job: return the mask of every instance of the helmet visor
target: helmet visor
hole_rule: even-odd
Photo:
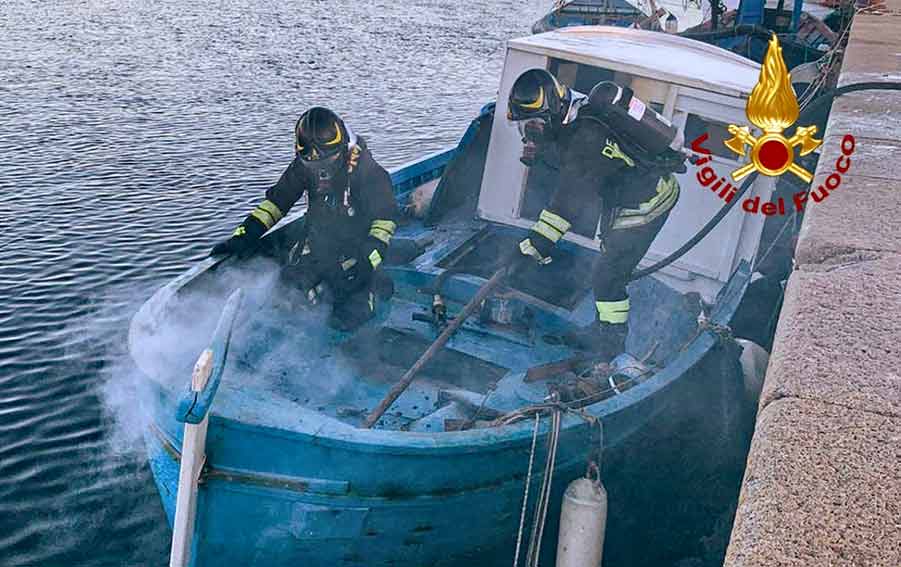
[[[509,106],[508,119],[514,121],[526,120],[531,118],[542,117],[549,118],[551,114],[550,109],[545,99],[539,107],[532,107],[514,102],[511,102]]]
[[[305,163],[313,163],[323,161],[330,161],[339,158],[344,147],[340,145],[328,146],[323,147],[320,145],[312,143],[305,143],[300,142],[297,146],[297,153]]]

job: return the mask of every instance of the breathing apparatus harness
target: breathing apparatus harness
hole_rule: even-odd
[[[609,200],[609,206],[604,207],[597,236],[602,241],[612,228],[622,209],[622,196],[630,186],[665,177],[673,173],[682,173],[686,172],[685,157],[681,150],[684,138],[671,122],[648,106],[628,87],[623,87],[613,82],[605,81],[597,84],[586,98],[582,99],[577,110],[578,117],[598,123],[606,129],[616,133],[616,145],[628,160],[629,168],[635,168],[637,174],[631,183],[624,186],[620,184],[604,188]]]

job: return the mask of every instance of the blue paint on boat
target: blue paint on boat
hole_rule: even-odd
[[[258,255],[248,259],[206,258],[158,291],[135,315],[129,333],[129,351],[143,375],[141,398],[150,423],[145,436],[151,468],[170,522],[174,517],[183,424],[209,416],[205,463],[199,490],[192,565],[358,565],[362,566],[485,565],[512,557],[533,438],[533,419],[500,424],[494,419],[543,402],[553,381],[526,382],[527,369],[576,355],[558,339],[564,332],[595,319],[593,295],[584,276],[598,249],[570,240],[560,241],[552,263],[512,280],[463,326],[372,430],[360,428],[365,416],[441,330],[421,317],[430,313],[433,286],[439,276],[448,275],[441,290],[451,317],[469,301],[527,229],[525,218],[503,223],[476,216],[472,200],[448,198],[471,193],[450,183],[435,190],[465,214],[429,215],[429,222],[409,217],[400,224],[383,267],[395,286],[392,298],[379,303],[377,317],[350,335],[326,327],[327,308],[307,305],[278,279],[279,267],[306,220],[295,213],[266,235]],[[737,359],[724,332],[744,295],[756,246],[745,246],[735,262],[719,248],[710,256],[726,268],[720,281],[676,267],[666,278],[646,277],[630,284],[632,306],[627,350],[640,357],[652,352],[653,374],[620,393],[593,397],[563,417],[544,552],[552,555],[561,492],[569,481],[584,473],[589,459],[600,460],[611,498],[610,545],[625,545],[633,520],[656,510],[646,496],[670,487],[649,479],[655,471],[647,458],[661,452],[648,432],[664,430],[670,436],[685,417],[700,446],[712,446],[742,389]],[[481,126],[493,120],[493,105],[487,105],[456,147],[424,157],[391,173],[399,205],[404,209],[416,189],[445,181],[471,166],[466,160],[492,154]],[[208,347],[224,361],[207,390],[184,397],[195,358]],[[239,287],[246,295],[229,337],[217,323],[235,310],[226,300]],[[536,463],[544,459],[549,419],[540,421]],[[459,177],[494,192],[498,177]],[[661,519],[641,525],[643,536],[669,525]],[[506,190],[524,185],[505,170]],[[701,205],[684,213],[694,223]],[[536,470],[532,495],[543,478]],[[495,121],[495,134],[508,125]],[[517,162],[510,150],[502,159]]]
[[[335,403],[322,411],[243,387],[227,369],[210,415],[206,466],[198,505],[194,565],[291,565],[298,564],[399,565],[449,564],[511,548],[528,460],[532,422],[462,431],[364,430],[338,417]],[[605,451],[624,443],[667,405],[668,394],[707,357],[719,340],[711,330],[701,330],[650,380],[582,410],[603,422]],[[449,348],[505,370],[496,394],[500,411],[537,402],[547,393],[521,381],[528,366],[561,359],[571,354],[566,347],[523,339],[510,331],[473,322],[450,342]],[[182,420],[194,421],[203,416],[203,408],[186,415],[177,402],[190,373],[171,376],[147,376],[146,386],[153,394],[153,425],[147,437],[151,465],[170,523],[174,514]],[[208,285],[231,262],[206,259],[157,293],[135,318],[131,337],[132,351],[143,367],[141,344],[152,342],[151,334],[167,332],[164,312],[179,311],[180,298]],[[410,313],[426,310],[429,298],[415,292],[442,271],[435,264],[441,252],[423,253],[414,264],[389,268],[398,288],[389,313],[373,325],[421,336],[423,345],[436,334],[427,323],[410,322]],[[576,415],[565,416],[556,476],[561,484],[583,472],[588,451],[599,446],[598,431]],[[546,332],[560,331],[591,309],[589,293],[571,313],[533,303],[536,326]],[[734,275],[717,302],[711,316],[713,323],[728,324],[750,275],[745,264]],[[428,179],[446,166],[453,149],[393,173],[400,193],[411,179]],[[341,401],[371,409],[390,384],[359,379]],[[482,277],[452,277],[445,291],[453,310],[478,290]],[[324,356],[348,337],[313,326],[321,339],[315,350],[309,342],[302,345],[311,356]],[[437,396],[438,389],[416,383],[394,409],[402,410],[417,400]],[[448,230],[448,240],[459,242],[487,227],[485,222],[475,221]],[[651,279],[637,285],[637,308],[641,316],[642,293],[659,293],[664,286]],[[397,238],[413,238],[431,230],[415,225],[403,227]],[[246,343],[233,349],[259,365]],[[329,359],[310,370],[328,374]],[[539,455],[548,423],[542,419]],[[233,351],[229,364],[238,364],[240,359]]]

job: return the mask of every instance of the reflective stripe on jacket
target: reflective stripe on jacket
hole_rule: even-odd
[[[613,223],[612,229],[626,229],[646,225],[671,209],[678,200],[680,189],[678,182],[672,173],[658,180],[656,195],[647,201],[641,203],[638,208],[625,208],[621,209]]]

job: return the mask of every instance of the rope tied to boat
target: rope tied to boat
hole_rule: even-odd
[[[601,484],[601,480],[600,469],[596,461],[590,460],[587,467],[585,478],[591,480],[594,484],[599,485]]]
[[[525,517],[528,506],[528,500],[540,421],[541,413],[550,411],[551,424],[547,435],[547,452],[543,477],[533,516],[532,525],[528,549],[526,554],[525,567],[538,567],[542,540],[550,501],[553,478],[562,420],[563,410],[566,404],[560,404],[556,393],[552,393],[549,402],[540,409],[534,408],[535,422],[524,494],[513,567],[518,567],[523,534],[525,527]]]
[[[530,540],[526,561],[526,567],[538,567],[540,554],[541,543],[543,536],[550,500],[553,477],[558,447],[561,421],[562,421],[560,408],[555,408],[551,414],[551,427],[548,433],[548,446],[545,472],[542,482],[541,489],[533,520],[532,536]]]
[[[546,412],[558,411],[562,413],[567,413],[575,415],[592,425],[600,423],[599,419],[578,407],[574,407],[569,404],[583,400],[575,400],[569,403],[554,399],[538,404],[523,407],[503,415],[491,422],[491,426],[509,425],[533,415],[537,417]],[[555,392],[552,396],[556,396]]]
[[[506,424],[534,415],[535,422],[533,428],[529,462],[525,482],[524,493],[513,563],[513,567],[519,567],[519,563],[526,520],[526,513],[529,503],[529,496],[542,414],[549,414],[551,421],[547,436],[547,452],[543,477],[533,516],[528,549],[526,554],[525,567],[538,567],[542,540],[550,503],[556,459],[564,414],[571,413],[579,416],[592,426],[600,426],[601,422],[598,418],[560,401],[558,392],[552,392],[543,403],[527,407],[508,414]],[[594,472],[596,478],[600,479],[600,472],[595,459],[602,451],[602,446],[597,448],[597,454],[589,450],[587,476]],[[599,438],[601,443],[603,438],[601,434]]]
[[[532,439],[528,468],[526,478],[523,502],[521,510],[520,523],[518,532],[513,565],[514,567],[518,566],[520,552],[524,525],[532,474],[535,453],[536,449],[538,432],[540,420],[540,414],[535,412],[535,422]]]
[[[702,310],[698,316],[698,334],[702,333],[705,331],[710,331],[714,333],[719,341],[723,343],[727,343],[734,340],[734,336],[731,329],[728,325],[716,323],[709,319]]]

